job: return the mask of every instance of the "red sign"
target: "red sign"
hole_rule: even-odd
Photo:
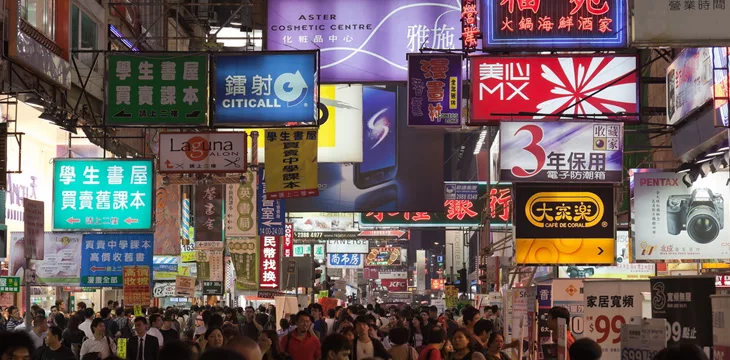
[[[631,55],[558,55],[556,56],[534,56],[516,57],[482,56],[473,57],[471,61],[474,85],[472,92],[472,101],[473,107],[471,124],[499,121],[518,120],[550,120],[578,118],[636,120],[639,111],[637,61],[636,57]]]
[[[478,45],[478,39],[482,39],[482,36],[477,19],[478,17],[477,0],[462,0],[462,12],[461,16],[462,28],[462,38],[461,36],[463,50],[472,51],[476,49]]]
[[[730,274],[718,274],[720,275],[716,275],[716,287],[719,288],[730,288]]]
[[[284,243],[282,247],[283,257],[293,257],[293,250],[294,232],[292,223],[286,223],[285,230]]]
[[[280,244],[280,237],[276,236],[260,236],[259,272],[259,287],[263,289],[278,289],[280,272],[279,265],[281,259],[279,250]]]
[[[123,269],[123,290],[124,302],[126,306],[132,306],[137,305],[144,306],[148,306],[152,297],[150,287],[150,270],[148,266],[125,266]]]
[[[443,291],[445,287],[446,279],[431,279],[431,290],[436,291]]]
[[[407,291],[407,279],[380,279],[382,287],[386,288],[388,291],[395,292],[403,292]]]
[[[364,279],[367,280],[374,280],[379,278],[379,269],[377,268],[370,268],[366,267],[363,269],[364,273]]]

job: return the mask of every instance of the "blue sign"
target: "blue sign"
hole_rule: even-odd
[[[82,238],[81,282],[81,286],[96,287],[122,287],[122,272],[124,266],[147,266],[153,269],[153,244],[154,238],[153,234],[84,234]]]
[[[552,285],[537,285],[538,301],[538,308],[552,308],[552,297],[551,299]]]
[[[327,253],[327,268],[363,268],[363,260],[364,254],[334,253]]]
[[[478,200],[480,196],[479,191],[479,183],[473,182],[452,182],[444,184],[444,196],[445,200]]]
[[[178,271],[178,265],[176,264],[154,264],[153,267],[153,272],[172,272],[177,273]]]
[[[215,56],[215,123],[221,125],[235,125],[248,124],[257,125],[269,123],[279,124],[292,122],[311,123],[317,120],[319,113],[315,97],[318,92],[316,52],[262,53],[247,55]]]
[[[266,199],[265,174],[264,166],[260,166],[258,172],[258,187],[257,192],[258,200],[257,204],[258,236],[285,236],[285,200],[272,200]]]

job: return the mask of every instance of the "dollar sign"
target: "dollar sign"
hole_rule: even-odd
[[[594,330],[594,324],[592,324],[589,326],[589,330],[592,332],[594,332],[595,328]]]

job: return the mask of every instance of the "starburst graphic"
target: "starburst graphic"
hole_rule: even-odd
[[[631,76],[625,76],[635,70],[635,59],[629,58],[615,58],[595,57],[583,61],[566,58],[558,59],[558,67],[552,68],[546,64],[541,65],[541,77],[555,86],[549,92],[557,96],[537,104],[537,112],[541,114],[554,114],[566,109],[562,114],[569,115],[590,115],[594,118],[607,118],[606,114],[629,113],[635,109],[637,97],[636,84]],[[546,115],[538,115],[534,119],[543,119]]]

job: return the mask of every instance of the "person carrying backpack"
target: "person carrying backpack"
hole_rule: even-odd
[[[117,318],[113,320],[114,324],[114,328],[115,332],[112,334],[117,338],[131,338],[133,335],[132,330],[132,326],[129,320],[129,316],[133,313],[131,309],[127,309],[126,311],[121,307],[116,309]]]

